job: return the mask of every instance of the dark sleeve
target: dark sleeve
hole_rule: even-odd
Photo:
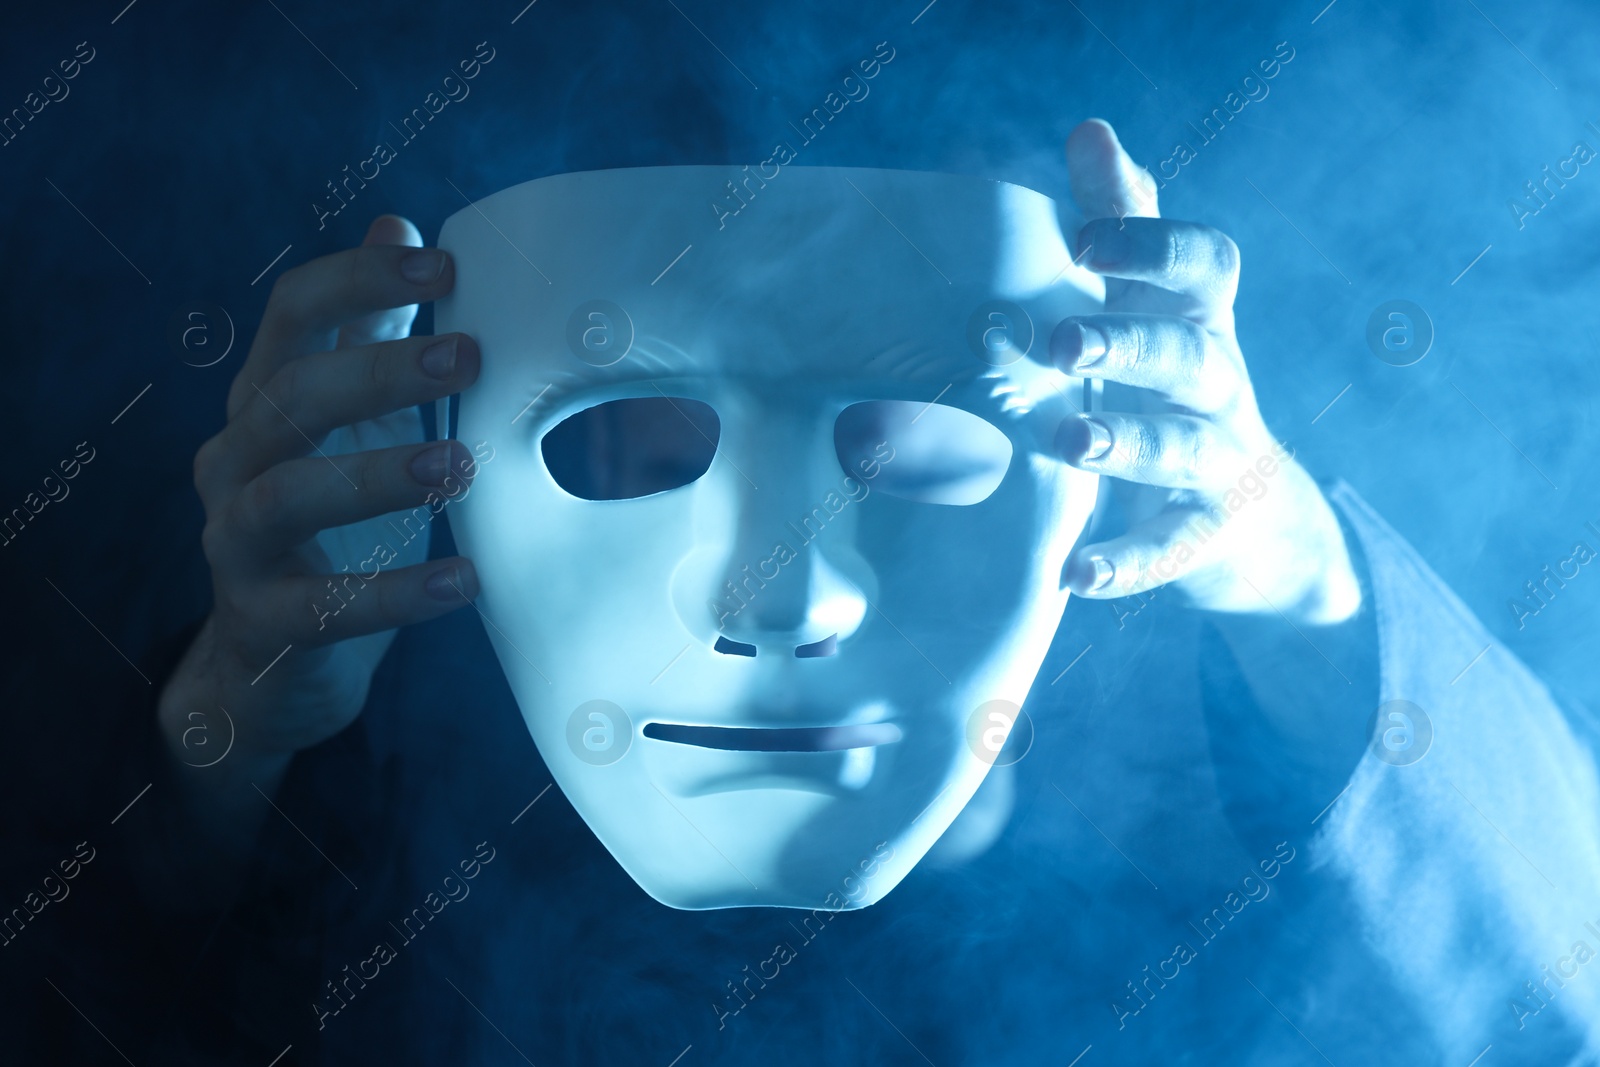
[[[1290,835],[1294,837],[1346,786],[1366,744],[1366,728],[1380,689],[1380,661],[1371,567],[1363,539],[1340,508],[1334,507],[1361,591],[1361,605],[1352,618],[1331,626],[1297,626],[1272,610],[1253,616],[1204,614],[1199,631],[1199,675],[1201,700],[1220,800],[1234,832],[1259,852]],[[1340,725],[1331,731],[1319,726],[1310,739],[1276,733],[1273,721],[1308,717]],[[1322,483],[1331,500],[1340,483]]]
[[[118,718],[111,741],[118,758],[95,792],[109,812],[131,802],[107,834],[93,864],[97,884],[116,887],[70,935],[69,952],[83,963],[75,980],[97,1010],[96,1025],[117,1025],[129,1055],[137,1047],[166,1062],[186,1062],[196,1054],[267,1063],[292,1043],[296,1053],[284,1062],[312,1062],[317,1042],[313,1003],[321,979],[326,933],[352,890],[345,876],[361,876],[378,804],[363,719],[327,742],[296,755],[264,821],[245,875],[232,898],[220,903],[192,889],[207,860],[199,845],[185,836],[175,768],[157,726],[156,705],[161,690],[200,627],[198,622],[153,647],[141,669],[152,681],[140,707]],[[212,758],[203,746],[192,749],[197,760]],[[225,736],[205,741],[219,747]]]
[[[1545,1003],[1526,994],[1524,982],[1539,982],[1582,941],[1592,955],[1600,947],[1600,809],[1592,715],[1569,701],[1566,710],[1531,671],[1499,643],[1401,537],[1342,482],[1329,493],[1366,552],[1378,638],[1379,708],[1403,713],[1394,742],[1401,748],[1409,731],[1414,747],[1386,753],[1369,744],[1343,793],[1320,823],[1313,861],[1342,880],[1363,923],[1362,936],[1386,956],[1400,983],[1434,1020],[1445,1047],[1469,1060],[1491,1041],[1526,1041],[1523,1031],[1568,1028],[1600,1043],[1600,982],[1569,982]]]

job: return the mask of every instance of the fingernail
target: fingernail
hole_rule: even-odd
[[[424,589],[429,596],[439,600],[473,599],[478,593],[475,573],[471,568],[453,563],[435,572],[426,580]]]
[[[1107,426],[1098,420],[1085,414],[1063,420],[1057,431],[1054,443],[1057,452],[1071,463],[1102,459],[1109,451],[1112,445],[1112,436]]]
[[[430,486],[442,485],[449,472],[452,447],[448,442],[439,442],[417,454],[410,463],[410,471],[413,478],[420,484]]]
[[[1095,228],[1086,249],[1082,244],[1083,238],[1080,234],[1080,255],[1087,250],[1089,257],[1089,266],[1096,268],[1112,268],[1122,265],[1128,261],[1132,253],[1131,241],[1123,227],[1106,224]]]
[[[1093,366],[1103,361],[1108,349],[1108,338],[1102,330],[1095,326],[1078,322],[1076,334],[1078,351],[1071,364],[1071,370],[1082,370]]]
[[[404,256],[400,262],[400,272],[407,281],[419,285],[431,283],[440,276],[446,261],[446,255],[443,251],[433,248],[424,248],[411,252]]]
[[[1110,561],[1100,557],[1094,557],[1089,561],[1093,571],[1093,581],[1089,591],[1096,592],[1103,590],[1109,586],[1114,576],[1114,567]]]
[[[457,353],[457,337],[451,336],[436,341],[425,349],[421,358],[421,365],[425,375],[437,380],[447,380],[454,372]]]

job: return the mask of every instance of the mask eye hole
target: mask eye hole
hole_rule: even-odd
[[[687,398],[645,397],[610,400],[579,411],[545,433],[540,448],[547,469],[560,488],[577,498],[594,501],[631,499],[668,491],[694,482],[709,470],[720,434],[720,419],[708,404]]]
[[[912,501],[950,505],[969,505],[981,502],[996,490],[1007,472],[1013,451],[1010,439],[996,426],[979,416],[959,408],[916,401],[874,400],[853,404],[841,413],[835,425],[835,445],[840,464],[848,474],[869,481],[872,489]]]

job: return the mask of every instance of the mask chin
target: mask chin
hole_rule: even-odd
[[[1011,770],[989,772],[1047,652],[1067,598],[1058,571],[1098,502],[1098,480],[1047,455],[1057,423],[1098,398],[1098,388],[1045,367],[1044,340],[1060,317],[1097,311],[1104,285],[1072,263],[1050,199],[1013,185],[952,175],[785,167],[777,194],[719,228],[704,207],[738,171],[716,167],[668,167],[554,176],[498,192],[448,219],[437,243],[456,258],[456,288],[436,305],[436,329],[474,336],[483,368],[472,389],[435,409],[440,433],[493,444],[496,456],[449,512],[457,545],[479,571],[479,612],[536,746],[560,787],[614,857],[653,898],[681,909],[760,905],[843,911],[877,902],[937,843],[946,862],[979,854],[1005,826]]]

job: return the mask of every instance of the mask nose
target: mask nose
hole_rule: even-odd
[[[834,442],[835,415],[820,413],[785,396],[771,403],[748,397],[722,404],[722,463],[715,463],[699,486],[703,493],[697,515],[703,546],[681,562],[673,578],[673,600],[688,629],[727,655],[811,659],[835,656],[863,624],[877,583],[871,567],[857,551],[857,529],[866,496],[841,468]]]
[[[861,590],[829,558],[819,539],[803,545],[790,529],[783,543],[792,551],[779,553],[771,543],[758,555],[734,556],[722,577],[721,600],[728,612],[722,619],[715,650],[732,655],[779,655],[800,658],[822,658],[833,655],[863,623],[868,606]]]

